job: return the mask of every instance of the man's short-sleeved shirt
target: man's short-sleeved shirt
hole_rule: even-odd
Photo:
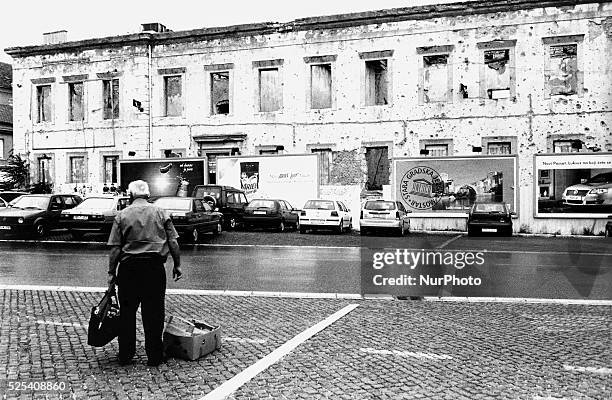
[[[177,239],[178,235],[167,212],[163,209],[147,202],[145,199],[137,198],[130,206],[119,212],[115,218],[108,241],[108,245],[121,247],[121,261],[124,261],[133,256],[140,255],[147,253],[159,254],[165,260],[169,252],[168,240]]]

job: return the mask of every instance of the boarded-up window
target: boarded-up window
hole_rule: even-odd
[[[559,45],[550,47],[550,75],[548,78],[548,84],[551,95],[569,95],[577,93],[578,74],[577,59],[577,44],[570,44],[568,45]]]
[[[330,183],[330,174],[332,159],[332,149],[312,149],[312,153],[318,154],[319,181],[320,185],[326,185]]]
[[[118,156],[104,156],[104,183],[117,183],[118,181],[117,176],[117,172]]]
[[[84,156],[71,156],[70,159],[70,183],[81,183],[85,182],[85,160]]]
[[[165,110],[165,116],[182,116],[182,77],[179,75],[175,76],[165,76],[164,79]]]
[[[382,190],[382,186],[389,184],[389,168],[388,147],[367,147],[366,151],[367,175],[366,190]]]
[[[448,100],[449,87],[448,86],[448,54],[442,55],[433,55],[423,56],[423,102],[443,102]]]
[[[259,110],[262,112],[271,112],[280,110],[282,102],[281,103],[282,95],[282,90],[278,68],[266,68],[264,69],[259,69]]]
[[[428,156],[432,157],[436,157],[447,156],[448,154],[448,144],[427,144],[429,145],[425,145],[425,150],[429,151],[428,152]]]
[[[211,114],[215,115],[218,114],[229,114],[229,71],[223,72],[214,72],[210,74],[211,84]]]
[[[37,122],[45,122],[52,121],[51,112],[51,85],[42,85],[37,87]]]
[[[84,98],[83,93],[84,87],[83,82],[74,82],[68,84],[69,92],[69,121],[81,121],[84,119],[83,106],[83,100]]]
[[[102,80],[103,86],[103,119],[115,119],[119,117],[119,80],[117,79]]]
[[[502,49],[500,50],[488,50],[484,51],[485,74],[485,87],[488,98],[493,99],[506,98],[510,97],[510,87],[511,75],[509,66],[510,60],[510,53],[509,49]]]
[[[500,155],[511,154],[511,143],[509,142],[489,142],[487,145],[487,154],[492,155]]]
[[[388,77],[387,60],[369,60],[365,62],[366,73],[365,84],[366,96],[365,101],[366,105],[388,105]]]
[[[317,65],[311,65],[311,109],[317,109],[332,108],[332,69],[331,64],[321,64]]]

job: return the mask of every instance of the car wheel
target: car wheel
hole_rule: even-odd
[[[294,226],[296,231],[299,230],[300,230],[300,224],[299,220],[297,220]]]
[[[47,235],[47,231],[45,223],[41,221],[34,223],[34,234],[36,238],[42,238]]]
[[[222,225],[220,221],[218,221],[215,230],[213,231],[213,235],[216,236],[220,235],[222,232]]]
[[[341,234],[342,234],[344,230],[342,221],[341,220],[339,226],[335,228],[336,233]]]
[[[283,220],[281,220],[278,226],[277,230],[280,232],[284,232],[285,230],[285,224]]]
[[[349,222],[349,226],[348,226],[346,231],[349,233],[352,232],[352,219],[350,219]]]
[[[400,224],[402,225],[399,227],[397,232],[398,236],[403,237],[405,234],[405,229],[404,224]]]

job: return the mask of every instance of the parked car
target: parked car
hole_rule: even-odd
[[[350,231],[352,228],[352,218],[349,210],[343,202],[337,200],[321,199],[313,199],[306,202],[300,213],[299,221],[300,227],[300,233],[304,233],[308,230],[325,229],[331,229],[338,233],[344,232],[345,230]]]
[[[0,210],[0,232],[6,234],[12,234],[25,235],[29,237],[42,238],[51,230],[60,228],[60,215],[63,210],[70,209],[80,204],[82,200],[80,196],[72,194],[32,194],[30,195],[23,195],[17,198],[12,201],[10,207]]]
[[[9,203],[13,200],[20,196],[29,194],[31,193],[19,191],[3,191],[1,192],[0,193],[0,199],[6,201],[4,202]]]
[[[408,214],[411,211],[407,211],[404,206],[400,201],[380,200],[367,200],[362,209],[360,215],[360,235],[366,235],[370,232],[377,231],[389,231],[398,234],[402,236],[410,230],[410,220]]]
[[[512,236],[512,214],[505,203],[489,203],[477,202],[471,207],[467,222],[468,234],[470,237],[478,233],[497,233],[504,234],[508,236]]]
[[[86,233],[110,233],[114,219],[118,212],[129,206],[129,197],[125,196],[118,196],[102,195],[88,197],[75,207],[71,209],[62,211],[60,219],[61,226],[68,229],[74,239],[81,240]]]
[[[289,226],[299,230],[299,214],[287,201],[279,199],[253,199],[245,209],[245,213],[243,219],[245,228],[260,227],[273,227],[282,232]]]
[[[605,236],[609,238],[611,238],[612,236],[612,215],[609,215],[608,218],[609,219],[605,227]]]
[[[594,206],[601,205],[612,206],[612,171],[595,175],[590,178],[583,183],[573,185],[566,188],[563,193],[562,197],[564,204],[574,207]]]
[[[192,194],[194,198],[202,199],[210,205],[214,210],[223,213],[224,229],[236,229],[238,225],[243,224],[243,217],[245,212],[245,208],[248,204],[245,192],[230,186],[212,185],[196,185]]]
[[[222,213],[213,210],[211,206],[202,199],[190,197],[161,197],[154,201],[154,204],[170,212],[170,216],[177,231],[180,239],[194,243],[198,241],[201,233],[212,232],[215,236],[222,232],[223,217]]]

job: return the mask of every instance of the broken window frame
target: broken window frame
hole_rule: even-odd
[[[365,73],[364,78],[364,106],[385,106],[389,105],[391,101],[390,96],[390,76],[389,59],[385,58],[378,58],[374,59],[365,59],[364,62]],[[376,68],[369,67],[377,62],[383,72],[376,71]]]
[[[334,87],[333,83],[334,79],[333,63],[314,63],[309,65],[310,74],[309,87],[310,109],[315,110],[332,109],[334,104]]]
[[[184,93],[183,86],[183,81],[184,77],[183,74],[168,74],[163,76],[163,94],[164,116],[167,117],[179,117],[183,116],[184,110],[183,97]],[[173,95],[169,94],[169,86],[172,81],[178,81],[179,92]],[[172,99],[173,96],[176,96],[176,99]]]
[[[509,141],[491,141],[487,143],[487,155],[508,155],[512,154],[512,143]],[[496,151],[500,149],[502,151]]]
[[[68,117],[69,121],[76,122],[84,121],[85,117],[85,86],[83,81],[76,81],[74,82],[68,82],[68,109],[69,113]]]
[[[332,161],[333,163],[333,152],[331,148],[312,148],[310,153],[317,154],[318,160],[319,184],[322,185],[326,185],[330,184]]]
[[[103,155],[103,183],[107,183],[116,184],[118,183],[118,167],[119,155]]]
[[[573,148],[573,144],[577,139],[555,139],[552,143],[552,153],[573,153],[581,151],[577,148]]]
[[[544,80],[545,89],[544,96],[547,100],[554,96],[575,96],[582,97],[584,93],[584,57],[582,56],[584,35],[580,34],[578,35],[573,35],[550,37],[542,38],[545,51]],[[575,72],[574,70],[575,87],[571,92],[563,93],[553,93],[553,87],[551,87],[551,78],[553,74],[552,65],[552,59],[559,58],[554,56],[553,52],[553,48],[560,47],[568,47],[570,46],[575,47],[575,54],[573,55]]]
[[[439,46],[417,47],[417,53],[420,57],[419,66],[419,76],[418,101],[420,105],[432,103],[449,102],[449,103],[453,101],[453,79],[452,56],[454,49],[454,45],[443,45]],[[427,58],[445,58],[446,72],[446,94],[443,99],[442,97],[433,100],[429,100],[427,94],[426,79],[426,75],[428,72]]]
[[[107,79],[102,79],[103,110],[103,120],[118,119],[120,115],[119,103],[120,101],[120,83],[118,78],[111,78]]]
[[[428,152],[427,156],[432,157],[445,157],[449,155],[449,144],[443,143],[429,143],[424,145],[424,149],[429,151]]]
[[[36,85],[36,105],[37,113],[36,122],[39,123],[52,122],[53,107],[52,100],[52,84],[46,84],[42,85]]]
[[[507,99],[514,100],[516,97],[516,81],[515,54],[516,40],[498,40],[489,42],[480,42],[476,44],[480,52],[480,70],[479,74],[480,84],[480,98],[486,100],[500,100]],[[508,82],[507,87],[489,87],[487,79],[488,71],[492,69],[497,70],[494,66],[503,67],[508,76]],[[486,61],[486,53],[503,53],[507,56],[508,60],[502,65],[499,59]],[[507,91],[507,96],[500,95]]]
[[[67,154],[68,170],[68,179],[67,183],[83,183],[87,182],[87,156],[84,154]]]
[[[390,150],[389,146],[381,145],[367,145],[364,154],[366,162],[366,190],[382,190],[384,185],[388,185],[390,181]],[[380,150],[381,154],[376,162],[369,162],[368,157],[369,154],[376,150]],[[387,156],[386,158],[387,167],[385,170],[383,159],[385,152]],[[370,171],[370,165],[373,165],[374,171]]]
[[[227,115],[231,114],[231,87],[232,77],[231,70],[227,69],[228,70],[217,70],[209,72],[210,88],[209,86],[210,109],[210,115]],[[215,82],[221,82],[224,78],[226,81],[225,90],[226,96],[221,96],[217,99],[215,96]],[[225,112],[221,112],[219,107],[220,103],[224,103],[223,105],[226,107]],[[215,79],[215,77],[223,77],[223,79]]]

